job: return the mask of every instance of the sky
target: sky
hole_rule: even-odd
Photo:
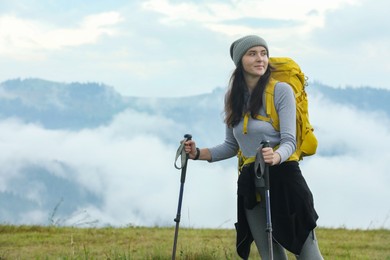
[[[119,1],[87,0],[83,1],[69,0],[52,1],[48,0],[0,0],[0,82],[16,78],[39,78],[62,82],[98,82],[112,86],[123,95],[163,97],[170,96],[188,96],[210,92],[216,87],[225,87],[234,67],[229,55],[229,47],[234,40],[248,34],[256,34],[267,40],[271,56],[289,56],[296,60],[310,80],[317,81],[335,87],[353,86],[358,87],[367,85],[379,88],[390,88],[390,29],[390,19],[386,12],[389,7],[388,1],[378,0],[374,2],[365,0],[294,1],[284,0],[235,0],[185,1],[167,0]]]
[[[270,47],[270,56],[289,56],[297,60],[309,79],[336,87],[369,85],[373,87],[390,89],[390,29],[390,19],[386,14],[389,4],[383,0],[373,2],[354,0],[310,1],[267,0],[245,1],[98,1],[0,0],[0,82],[10,79],[35,77],[60,82],[99,82],[113,87],[124,96],[164,97],[187,96],[210,92],[217,87],[225,86],[234,67],[229,55],[230,44],[239,37],[249,34],[257,34],[266,39]],[[82,187],[103,199],[101,205],[91,205],[82,209],[101,224],[124,225],[173,225],[176,214],[179,189],[179,172],[172,167],[178,143],[165,143],[165,137],[186,129],[184,125],[160,116],[152,117],[136,111],[125,111],[117,116],[108,125],[79,131],[51,130],[13,118],[0,121],[0,144],[6,149],[0,149],[0,191],[7,191],[9,182],[20,177],[22,167],[27,163],[40,164],[57,176],[75,180]],[[311,118],[315,125],[321,149],[329,151],[338,146],[342,153],[330,156],[325,153],[303,160],[302,170],[314,195],[320,226],[358,228],[390,227],[390,210],[387,206],[389,176],[386,163],[390,160],[388,149],[390,140],[389,119],[378,113],[358,111],[316,96],[311,101]],[[236,218],[236,161],[225,163],[190,162],[183,201],[182,225],[189,227],[215,227],[232,228]],[[22,190],[14,190],[39,205],[45,200],[45,189],[37,184]],[[23,223],[44,223],[52,209],[35,209],[19,217]],[[156,170],[152,172],[143,162],[153,153]],[[61,162],[77,170],[75,174],[65,177]],[[67,219],[69,225],[78,220]]]

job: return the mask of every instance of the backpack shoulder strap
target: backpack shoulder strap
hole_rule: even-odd
[[[275,130],[280,131],[279,120],[275,105],[274,98],[275,87],[278,82],[278,81],[272,78],[270,78],[265,90],[265,96],[264,100],[265,110],[266,113],[268,118],[270,118],[270,122],[274,128]]]

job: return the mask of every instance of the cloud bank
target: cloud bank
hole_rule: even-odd
[[[154,115],[128,110],[114,117],[109,125],[79,131],[49,130],[34,124],[27,124],[17,119],[8,119],[0,121],[0,164],[0,192],[17,197],[29,202],[27,208],[18,210],[18,217],[13,217],[4,210],[0,221],[18,224],[49,224],[52,213],[59,224],[70,225],[88,223],[97,219],[97,225],[173,226],[176,214],[180,185],[180,171],[173,167],[175,154],[187,126],[160,115]],[[386,144],[390,143],[389,118],[377,112],[367,112],[343,105],[333,103],[317,93],[310,98],[311,117],[319,142],[318,154],[301,162],[302,171],[314,195],[315,205],[320,217],[318,224],[325,227],[370,228],[390,228],[390,209],[387,205],[389,176],[387,172],[387,163],[390,159]],[[184,191],[181,226],[192,227],[232,228],[236,218],[236,182],[237,178],[236,159],[232,158],[226,162],[214,163],[189,161]],[[207,130],[195,137],[202,146],[211,146],[218,143],[203,144],[209,141]],[[31,166],[41,170],[31,172]],[[43,182],[44,177],[52,182]],[[224,134],[221,130],[221,141]],[[54,210],[59,203],[58,210]]]
[[[38,165],[47,170],[50,174],[66,180],[74,180],[81,189],[93,194],[100,199],[99,205],[87,204],[82,209],[77,206],[78,200],[69,201],[72,194],[59,194],[56,201],[63,199],[63,205],[71,203],[76,205],[76,211],[66,216],[55,216],[64,219],[64,224],[71,224],[75,219],[71,217],[81,211],[87,212],[91,219],[98,219],[100,225],[172,225],[176,214],[180,181],[180,172],[173,167],[175,153],[178,145],[164,143],[159,137],[166,132],[175,132],[176,125],[167,119],[149,117],[150,121],[141,120],[145,115],[132,111],[127,111],[116,117],[109,126],[77,132],[45,129],[37,125],[24,123],[14,119],[5,120],[0,123],[0,132],[2,147],[0,158],[2,166],[0,177],[0,191],[15,194],[35,203],[37,207],[20,215],[16,220],[2,219],[2,222],[12,221],[17,224],[46,224],[56,205],[52,204],[50,208],[38,207],[45,204],[47,188],[43,182],[23,187],[9,184],[28,178],[21,170],[26,165]],[[198,226],[211,226],[222,225],[226,221],[231,219],[231,204],[234,204],[234,184],[235,170],[218,166],[206,167],[189,162],[185,198],[183,205],[183,224]],[[204,210],[213,216],[218,212],[223,215],[210,220],[209,214],[204,215]],[[179,132],[178,143],[183,138]],[[61,214],[61,204],[56,214]],[[138,122],[130,126],[128,122]],[[157,123],[159,128],[154,128]],[[55,193],[49,196],[57,196]]]

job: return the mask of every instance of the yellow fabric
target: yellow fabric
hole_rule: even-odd
[[[247,127],[250,114],[251,113],[246,113],[244,114],[243,125],[243,133],[244,135],[247,134]]]
[[[271,75],[272,79],[267,87],[266,95],[267,105],[267,115],[269,115],[274,128],[278,131],[280,131],[279,120],[273,100],[274,92],[276,81],[286,82],[291,86],[294,92],[296,101],[296,127],[297,149],[288,160],[302,160],[304,156],[309,156],[315,154],[318,145],[318,141],[314,134],[314,129],[310,123],[309,119],[307,94],[305,90],[307,84],[305,76],[298,65],[292,59],[284,57],[271,57],[269,61],[271,65],[274,69]],[[272,101],[272,107],[270,104]],[[270,106],[270,110],[268,110]]]
[[[239,150],[237,155],[238,159],[238,165],[239,173],[245,165],[255,162],[255,158],[254,156],[252,157],[246,157],[243,155],[241,150]]]

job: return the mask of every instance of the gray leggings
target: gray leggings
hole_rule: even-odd
[[[269,259],[268,244],[268,235],[266,232],[266,215],[265,204],[263,201],[258,204],[251,210],[246,209],[246,215],[249,226],[259,252],[262,259]],[[310,234],[306,240],[304,244],[300,255],[296,255],[296,259],[303,260],[323,260],[322,256],[319,249],[314,230]],[[285,249],[279,244],[273,241],[273,254],[275,260],[288,260],[287,255]]]

